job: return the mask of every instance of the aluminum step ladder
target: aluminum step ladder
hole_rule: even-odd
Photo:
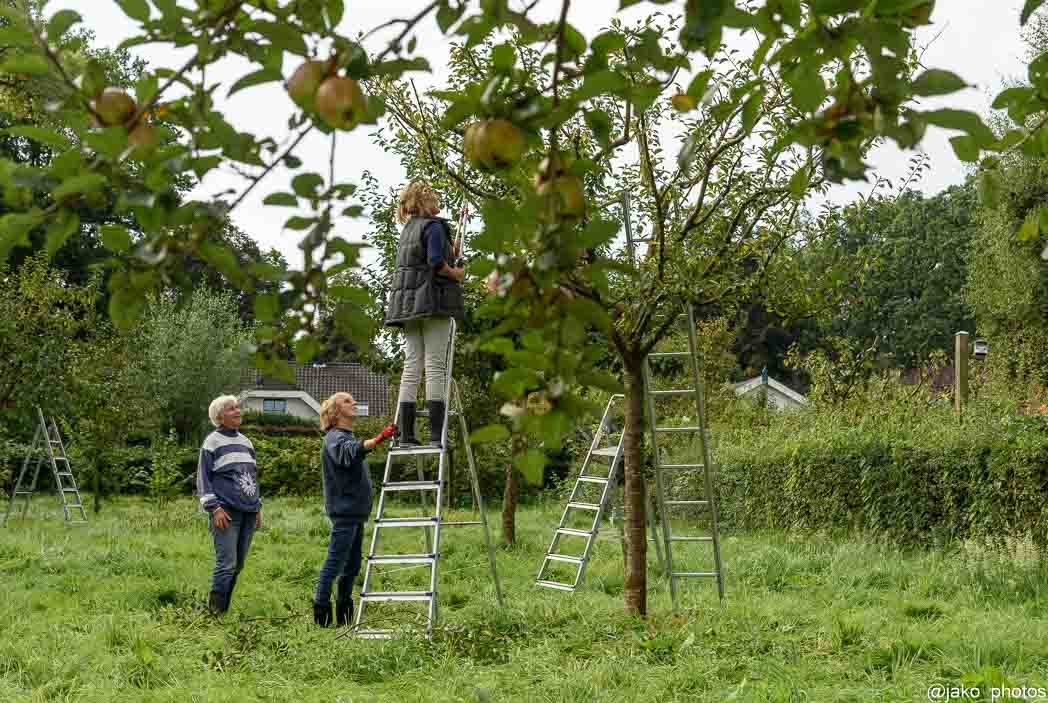
[[[674,610],[679,608],[679,578],[716,578],[719,596],[723,601],[725,589],[720,549],[717,507],[712,478],[712,461],[709,443],[704,392],[698,361],[694,312],[692,306],[687,305],[687,313],[689,351],[685,352],[651,353],[645,357],[643,369],[647,411],[655,460],[656,493],[662,532],[666,572],[669,581]],[[656,391],[653,387],[650,360],[660,358],[690,358],[693,388]],[[668,433],[689,433],[699,438],[702,446],[702,463],[664,463],[658,437]],[[696,426],[674,427],[659,426],[655,410],[655,401],[662,398],[688,396],[694,397],[697,422]],[[702,543],[711,545],[713,553],[713,569],[704,571],[679,571],[675,565],[674,545],[680,543]],[[706,535],[674,535],[672,527],[672,510],[678,507],[697,508],[708,513],[710,530]],[[701,500],[684,500],[669,497],[669,489],[674,479],[686,474],[701,472],[704,494]]]
[[[447,368],[445,415],[440,446],[426,445],[409,448],[392,446],[388,452],[358,606],[356,610],[353,631],[356,637],[374,639],[389,639],[397,635],[398,630],[391,627],[369,627],[365,615],[369,606],[382,602],[409,602],[424,603],[426,608],[426,635],[431,638],[438,616],[438,571],[442,531],[443,527],[480,526],[482,530],[497,602],[503,604],[493,544],[488,526],[460,392],[452,376],[456,327],[452,318],[447,355]],[[449,429],[452,417],[457,417],[463,445],[467,458],[474,503],[477,507],[478,519],[458,522],[445,521],[443,514],[447,478]],[[384,566],[404,569],[429,568],[428,587],[420,590],[382,590],[373,586],[373,582],[385,577],[375,569]],[[380,552],[381,537],[384,533],[406,529],[423,531],[425,551],[418,553]],[[388,512],[390,497],[403,492],[418,493],[423,510],[429,511],[429,497],[433,498],[433,514],[414,517],[389,517]],[[394,481],[394,468],[399,460],[416,460],[417,481]],[[424,464],[427,458],[437,457],[435,478],[427,479]],[[399,419],[399,405],[395,421]]]
[[[36,491],[41,465],[46,458],[52,469],[59,501],[62,507],[66,525],[87,524],[87,517],[77,483],[59,430],[53,417],[46,417],[41,408],[37,406],[37,425],[33,440],[13,489],[8,508],[3,521],[4,525],[15,510],[15,504],[18,499],[22,498],[21,517],[25,519],[31,498]],[[29,467],[35,455],[36,460],[31,473],[31,479],[26,483]],[[79,511],[79,518],[74,516],[73,511]]]
[[[607,507],[615,490],[618,473],[623,461],[624,432],[611,432],[611,415],[616,406],[625,399],[621,393],[610,398],[575,483],[536,578],[536,586],[574,592],[582,581]],[[562,542],[571,537],[585,539],[580,553],[567,554],[562,551]],[[568,563],[575,572],[571,578],[560,580],[552,572],[555,564]],[[649,523],[660,564],[662,560],[650,502],[648,506]],[[593,473],[594,459],[608,460],[606,472]],[[592,520],[581,528],[574,527],[576,514],[585,522],[585,516],[592,515]],[[598,487],[599,495],[596,500],[587,500],[587,493],[592,486]]]

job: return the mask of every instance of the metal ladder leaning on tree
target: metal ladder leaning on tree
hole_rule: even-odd
[[[489,530],[460,393],[452,375],[456,332],[456,321],[452,318],[446,361],[446,391],[445,416],[440,446],[424,445],[414,448],[391,447],[387,456],[360,595],[360,603],[354,620],[354,635],[361,638],[388,639],[397,634],[393,628],[364,627],[367,606],[380,602],[421,602],[427,605],[427,636],[432,636],[438,615],[438,570],[442,527],[481,526],[497,602],[501,606],[503,602],[496,566],[495,553]],[[478,511],[478,519],[460,522],[445,522],[442,511],[447,483],[449,420],[457,415],[463,445],[467,458],[472,492]],[[376,572],[376,566],[392,566],[398,569],[429,568],[428,588],[417,590],[383,590],[375,588],[373,582],[384,577]],[[380,536],[387,531],[401,531],[406,528],[423,529],[425,553],[379,553]],[[434,514],[415,517],[389,517],[387,502],[392,494],[418,491],[423,509],[428,510],[430,493],[434,499]],[[393,468],[398,460],[416,458],[417,481],[393,481]],[[425,477],[424,458],[437,456],[436,479],[430,480]],[[394,422],[399,420],[399,408]]]
[[[685,352],[652,353],[645,358],[643,367],[647,412],[655,461],[656,495],[662,531],[666,573],[669,581],[674,610],[679,608],[679,592],[678,579],[707,577],[717,579],[719,598],[724,599],[724,580],[720,549],[718,514],[712,476],[712,462],[707,424],[704,390],[699,368],[694,310],[689,304],[686,312],[689,350]],[[661,358],[686,358],[690,359],[693,388],[656,391],[653,387],[650,360]],[[697,434],[702,446],[702,463],[664,463],[658,440],[659,436],[667,433],[684,433]],[[694,396],[698,425],[683,427],[659,427],[655,411],[656,398]],[[706,543],[713,547],[713,569],[702,571],[678,571],[675,566],[674,547],[675,543]],[[672,528],[671,511],[677,507],[693,507],[708,513],[710,530],[708,535],[675,535]],[[672,477],[702,472],[703,500],[683,500],[668,497]],[[685,484],[690,486],[695,484],[691,481]]]
[[[13,489],[7,512],[4,516],[4,525],[15,509],[16,500],[21,497],[23,501],[20,517],[25,518],[31,497],[35,493],[41,465],[46,457],[52,469],[59,500],[63,509],[65,524],[87,524],[87,517],[79,490],[59,431],[53,417],[46,418],[41,408],[37,406],[37,425],[33,440]],[[36,458],[28,485],[26,479],[34,454]],[[72,513],[75,509],[80,511],[80,519],[74,519]]]
[[[574,592],[581,583],[607,507],[615,490],[617,476],[623,460],[623,432],[611,432],[611,416],[616,406],[624,400],[624,395],[616,394],[610,398],[566,504],[536,579],[537,586]],[[579,554],[566,554],[562,551],[568,538],[579,538],[585,540]],[[558,563],[568,563],[575,574],[561,580],[552,572]],[[661,552],[649,501],[649,521],[658,559],[661,564]],[[576,515],[586,522],[589,515],[593,518],[579,527],[570,527],[576,523]],[[593,465],[606,466],[606,471],[591,472]],[[594,458],[607,459],[609,464],[595,463]],[[591,498],[593,486],[599,494],[595,500]]]

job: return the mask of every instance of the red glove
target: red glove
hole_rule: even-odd
[[[392,437],[396,430],[396,424],[390,424],[383,429],[379,434],[375,436],[372,440],[376,445],[379,445],[386,440]]]

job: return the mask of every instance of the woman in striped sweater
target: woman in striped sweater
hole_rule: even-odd
[[[227,612],[239,573],[243,568],[255,530],[261,526],[261,497],[257,478],[254,448],[250,440],[239,432],[241,413],[238,398],[224,394],[212,401],[209,408],[209,417],[216,429],[208,435],[201,448],[198,467],[197,486],[201,508],[209,514],[209,527],[214,541],[215,563],[209,600],[209,609],[216,614]]]

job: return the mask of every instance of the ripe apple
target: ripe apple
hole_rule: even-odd
[[[466,129],[464,148],[465,157],[486,170],[494,170],[507,167],[519,161],[524,152],[525,144],[524,134],[519,127],[504,119],[494,119],[472,124]]]
[[[583,184],[581,179],[575,176],[561,175],[547,181],[541,182],[535,191],[541,196],[550,198],[557,197],[557,212],[561,218],[578,218],[583,216],[585,212],[585,193]]]
[[[157,140],[157,134],[155,128],[145,121],[141,121],[129,132],[128,139],[128,143],[133,146],[142,147],[151,146],[155,144]]]
[[[317,91],[315,101],[317,113],[333,128],[346,130],[354,128],[363,115],[366,105],[366,99],[357,81],[347,77],[334,76],[328,78],[322,82]]]
[[[293,73],[287,83],[286,89],[293,102],[301,108],[311,112],[315,106],[315,100],[318,89],[324,80],[327,71],[326,62],[314,61],[306,61]]]
[[[113,126],[124,125],[136,112],[137,106],[134,100],[121,88],[110,87],[103,90],[101,94],[90,103],[94,112],[91,116],[94,126]]]

